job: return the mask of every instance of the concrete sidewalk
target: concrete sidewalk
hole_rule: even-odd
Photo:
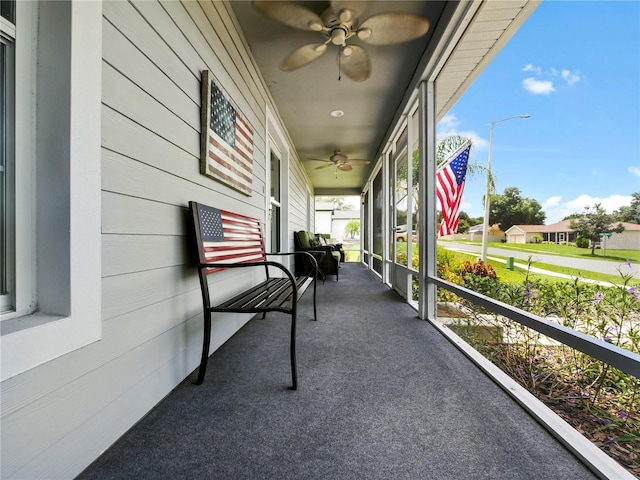
[[[543,254],[490,247],[487,251],[493,261],[507,263],[504,259],[495,257],[498,255],[502,257],[513,257],[516,259],[528,261],[530,257],[533,262],[540,262],[585,271],[608,274],[617,276],[621,273],[630,274],[636,279],[640,279],[640,266],[636,265],[629,267],[624,263],[619,263],[600,260],[584,259],[548,254]],[[447,250],[458,251],[464,253],[475,255],[481,253],[481,246],[475,245],[464,244],[453,242],[442,242],[438,244]],[[553,272],[532,266],[531,271],[537,273],[569,279],[575,278],[574,276]],[[579,277],[579,278],[587,283],[593,283],[602,285],[611,286],[611,282],[602,282]],[[527,263],[516,263],[515,265],[521,268],[527,269]]]

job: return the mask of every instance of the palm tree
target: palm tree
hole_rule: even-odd
[[[470,139],[459,135],[450,135],[445,137],[438,143],[436,151],[436,159],[438,168],[446,162],[450,157],[454,153],[466,142]],[[474,161],[473,163],[469,163],[467,167],[467,174],[469,178],[486,175],[487,169],[485,166],[481,165]],[[494,185],[494,178],[490,173],[491,188],[493,189]],[[472,146],[472,153],[473,151],[473,144]]]

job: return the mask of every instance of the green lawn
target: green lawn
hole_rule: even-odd
[[[593,257],[591,254],[591,249],[583,249],[566,245],[544,244],[513,244],[498,242],[490,242],[487,246],[492,247],[526,252],[537,253],[553,254],[561,256],[582,258],[595,259],[622,263],[629,259],[634,263],[640,263],[640,250],[615,250],[607,249],[605,257],[603,249],[596,249]],[[463,243],[475,245],[481,245],[480,242],[461,241],[455,243]]]
[[[536,253],[554,254],[560,256],[595,259],[623,263],[628,259],[637,266],[640,262],[640,251],[628,250],[607,250],[607,256],[603,257],[601,250],[596,250],[596,255],[591,256],[590,250],[563,245],[529,244],[520,245],[492,242],[489,246],[517,251]],[[573,278],[578,277],[615,284],[619,284],[621,280],[620,276],[580,270],[566,267],[538,262],[534,262],[531,266],[552,272],[568,275]],[[488,262],[494,269],[501,279],[508,282],[522,282],[526,277],[526,268],[515,267],[513,271],[507,269],[504,262],[489,260]],[[529,273],[533,278],[545,280],[552,282],[564,282],[569,279],[560,277],[535,273]],[[467,254],[457,252],[456,255],[463,259],[475,262],[479,255]],[[406,243],[398,243],[396,247],[398,253],[406,254],[407,247]],[[527,264],[525,260],[516,260],[517,264]],[[455,242],[479,245],[479,242],[470,242]],[[491,255],[496,258],[505,259],[507,256]],[[413,255],[417,256],[417,246],[414,245]]]
[[[579,277],[594,280],[615,284],[621,284],[621,276],[581,270],[556,265],[537,262],[533,262],[531,266],[537,268],[557,273],[568,275],[573,278]],[[535,278],[546,278],[553,281],[567,281],[566,278],[543,275],[532,273]],[[521,270],[520,279],[524,278],[526,272],[526,268],[521,269],[516,266],[515,270]],[[505,265],[498,262],[498,265],[502,265],[502,269],[509,273],[509,270],[506,270]],[[516,260],[516,263],[526,264],[526,261],[520,260],[521,261]],[[508,277],[504,276],[496,270],[496,271],[503,279],[507,279]],[[495,270],[497,268],[493,265]]]
[[[603,258],[601,253],[594,256],[590,256],[590,251],[585,254],[583,249],[568,246],[556,245],[524,244],[526,245],[505,244],[495,242],[488,245],[510,250],[536,253],[555,254],[560,256],[584,258],[614,261],[622,264],[628,259],[637,267],[640,262],[640,252],[629,250],[611,250],[612,256],[607,251],[607,257]],[[615,284],[620,284],[621,280],[620,276],[582,270],[556,265],[539,262],[533,262],[531,266],[552,272],[567,275],[573,278],[582,278]],[[492,266],[501,279],[508,282],[522,282],[526,277],[527,269],[516,266],[513,271],[507,269],[504,262],[489,259],[488,263]],[[566,278],[530,272],[530,277],[547,280],[551,282],[566,282]],[[475,263],[479,255],[456,252],[456,256]],[[491,257],[505,260],[507,256],[491,255]],[[527,264],[526,260],[516,260],[516,264]],[[479,244],[478,242],[456,242],[456,243]],[[406,253],[406,245],[402,250]],[[637,285],[637,281],[632,282]]]
[[[513,271],[506,268],[506,263],[489,259],[487,263],[492,266],[499,278],[503,281],[511,283],[520,283],[525,280],[527,272],[526,268],[515,267]],[[546,275],[535,273],[530,273],[528,277],[542,280],[546,280],[550,282],[560,282],[567,281],[567,279],[550,275]],[[455,256],[463,260],[468,260],[473,263],[479,258],[478,255],[468,254],[459,252],[455,252]],[[559,271],[560,269],[567,270],[562,267],[551,265],[542,266],[538,264],[533,265],[553,272],[572,274],[564,271]],[[592,272],[587,272],[580,277],[584,278],[596,279],[591,277]],[[611,280],[615,280],[613,276],[609,276]]]

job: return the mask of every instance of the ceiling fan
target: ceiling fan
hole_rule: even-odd
[[[315,169],[322,169],[330,167],[335,166],[337,170],[346,171],[350,171],[353,169],[352,165],[365,165],[370,163],[370,160],[358,159],[350,159],[339,150],[334,150],[334,153],[327,159],[310,159],[329,163],[326,165],[321,165]]]
[[[327,51],[329,43],[339,47],[338,54],[339,66],[349,78],[357,82],[362,82],[370,76],[371,65],[368,53],[362,46],[346,42],[356,37],[364,43],[372,45],[388,45],[410,41],[425,35],[429,28],[429,21],[424,17],[410,13],[398,12],[377,13],[361,21],[362,7],[366,6],[366,2],[332,0],[329,7],[320,15],[305,7],[288,1],[261,1],[253,0],[252,7],[262,14],[291,27],[303,30],[318,32],[324,37],[322,42],[306,44],[296,49],[287,56],[280,65],[282,71],[292,71],[308,64],[322,56]]]

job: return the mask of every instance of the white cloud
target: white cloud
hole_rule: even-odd
[[[458,127],[461,123],[457,117],[453,114],[449,114],[444,116],[437,126],[437,140],[438,142],[447,136],[456,135],[471,139],[473,146],[475,150],[484,150],[488,148],[488,141],[480,136],[476,131],[469,131],[459,130]]]
[[[594,197],[589,195],[583,194],[574,199],[562,203],[563,196],[551,196],[541,205],[547,216],[546,221],[547,224],[555,223],[567,216],[574,213],[583,213],[587,206],[592,207],[596,204],[600,204],[605,210],[609,214],[623,206],[629,206],[633,197],[629,196],[619,195],[615,194],[608,197]]]
[[[563,197],[561,196],[552,196],[547,199],[542,206],[544,210],[545,209],[552,208],[559,205]]]
[[[533,72],[537,75],[541,75],[541,68],[539,67],[534,66],[531,64],[527,64],[522,69],[523,72]]]
[[[628,171],[632,174],[636,176],[640,177],[640,168],[632,166],[628,168]]]
[[[570,85],[578,82],[582,79],[581,78],[577,72],[573,73],[568,70],[564,69],[561,73],[562,78]]]
[[[556,90],[554,84],[554,79],[562,78],[568,85],[572,85],[581,81],[582,78],[577,70],[572,71],[568,69],[561,69],[551,68],[547,70],[543,70],[542,68],[531,64],[526,64],[521,71],[535,75],[524,79],[522,85],[528,91],[533,94],[540,95],[548,95]]]
[[[452,114],[446,114],[440,121],[437,126],[438,130],[442,129],[446,131],[454,129],[458,126],[460,122],[456,116]]]
[[[532,77],[529,77],[524,79],[522,83],[524,88],[531,93],[536,94],[541,94],[548,95],[555,90],[552,81],[539,80]]]

